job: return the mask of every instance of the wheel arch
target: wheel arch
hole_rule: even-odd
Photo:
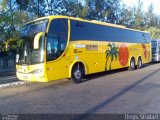
[[[134,59],[136,64],[136,62],[137,62],[134,56],[130,56],[128,63],[128,66],[130,66],[130,63],[131,59]]]
[[[84,72],[86,76],[87,72],[87,68],[85,63],[81,61],[75,61],[70,65],[69,72],[69,78],[71,78],[72,74],[72,70],[74,66],[75,65],[79,63],[79,64],[83,66]]]
[[[140,55],[138,55],[137,60],[137,65],[138,63],[138,59],[140,58],[143,64],[142,56]]]
[[[129,60],[129,64],[128,67],[130,71],[136,70],[135,69],[137,60],[136,62],[136,60],[134,56],[131,56]],[[132,66],[131,61],[134,60],[134,66]]]

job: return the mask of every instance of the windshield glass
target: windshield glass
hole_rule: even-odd
[[[158,49],[156,48],[152,48],[152,54],[154,54],[158,52]]]
[[[154,54],[158,52],[158,43],[156,42],[152,42],[152,54]]]
[[[44,60],[44,39],[42,36],[41,39],[39,41],[39,45],[40,45],[39,49],[34,50],[34,38],[37,33],[41,32],[45,32],[46,30],[47,25],[48,21],[49,20],[41,20],[43,21],[34,22],[26,25],[22,28],[21,33],[21,38],[22,42],[21,46],[19,50],[17,63],[20,64],[31,64],[42,63]]]
[[[48,19],[44,19],[46,20],[35,21],[37,22],[32,22],[22,27],[20,34],[21,37],[28,36],[34,36],[36,34],[40,32],[45,32],[46,30],[47,25],[48,23]]]

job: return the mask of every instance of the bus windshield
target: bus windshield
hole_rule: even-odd
[[[44,60],[44,53],[43,55],[44,49],[44,40],[42,37],[39,42],[40,42],[39,45],[40,45],[39,49],[36,49],[36,50],[33,48],[34,44],[34,38],[37,33],[41,32],[45,32],[46,30],[47,25],[48,21],[49,20],[40,20],[42,21],[34,22],[33,22],[24,26],[21,31],[20,35],[22,42],[22,44],[19,51],[18,56],[19,54],[17,62],[19,64],[33,64],[42,63]]]
[[[158,45],[157,47],[158,43],[156,41],[152,41],[152,54],[154,54],[158,52]]]

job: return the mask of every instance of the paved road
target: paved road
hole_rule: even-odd
[[[160,109],[160,63],[149,65],[139,70],[132,71],[124,70],[120,70],[107,73],[101,73],[88,76],[86,80],[89,80],[79,84],[74,84],[67,80],[56,81],[45,83],[28,83],[24,85],[15,86],[3,88],[0,88],[0,113],[8,114],[6,113],[18,114],[22,113],[26,114],[30,113],[47,114],[45,113],[51,114],[55,113],[60,114],[85,113],[85,114],[96,113],[102,113],[100,114],[106,113],[110,114],[119,113],[159,113]]]

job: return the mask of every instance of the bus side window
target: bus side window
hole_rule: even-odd
[[[67,44],[68,34],[68,23],[67,19],[56,19],[51,22],[48,34],[47,43],[47,61],[55,60],[56,59],[63,53],[65,49]]]

